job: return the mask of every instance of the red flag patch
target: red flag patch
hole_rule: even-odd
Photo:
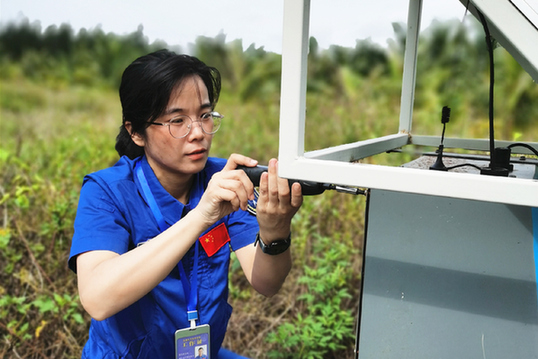
[[[224,223],[221,223],[210,231],[204,235],[199,238],[199,240],[206,253],[209,257],[213,256],[217,251],[230,241],[230,238],[226,227]]]

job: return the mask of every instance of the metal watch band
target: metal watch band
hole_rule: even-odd
[[[286,251],[290,247],[291,241],[291,233],[286,239],[278,240],[272,242],[268,245],[265,244],[261,238],[258,231],[256,237],[256,241],[255,239],[254,246],[256,246],[258,242],[263,253],[271,255],[277,255],[282,253]]]

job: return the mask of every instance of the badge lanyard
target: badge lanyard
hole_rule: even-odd
[[[198,320],[197,305],[198,300],[197,283],[198,266],[199,248],[198,243],[195,243],[195,253],[193,271],[193,280],[190,285],[181,261],[179,262],[178,266],[180,273],[180,277],[186,298],[188,296],[187,315],[191,328],[196,327],[196,320]],[[143,192],[143,194],[162,232],[170,227],[166,224],[149,186],[141,165],[140,166],[140,160],[135,163],[135,171]]]

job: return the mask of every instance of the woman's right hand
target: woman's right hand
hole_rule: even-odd
[[[199,203],[195,209],[201,216],[208,227],[212,225],[225,216],[240,209],[247,210],[248,200],[254,199],[254,186],[243,170],[236,170],[238,165],[253,167],[257,165],[257,161],[245,156],[237,154],[232,154],[229,158],[223,170],[213,175]]]

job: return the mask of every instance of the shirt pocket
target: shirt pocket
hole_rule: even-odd
[[[202,250],[200,250],[199,277],[198,282],[201,288],[207,289],[220,292],[227,290],[228,284],[228,276],[230,261],[230,248],[228,243],[220,248],[217,252],[210,257]]]

